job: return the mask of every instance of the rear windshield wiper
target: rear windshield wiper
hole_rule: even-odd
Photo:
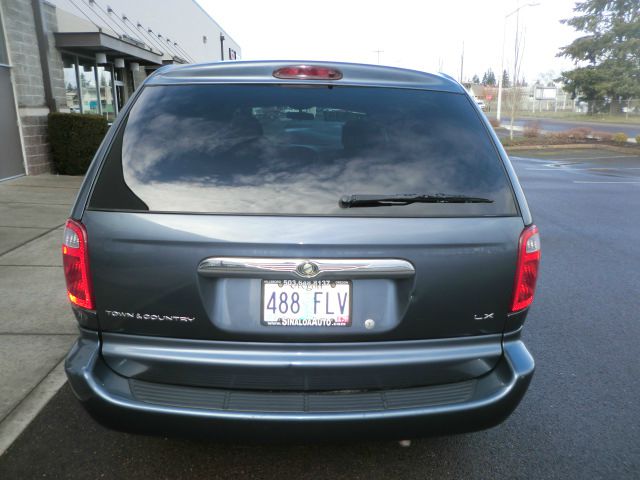
[[[340,208],[369,207],[396,206],[402,206],[417,203],[493,203],[493,200],[480,197],[473,197],[462,195],[453,195],[439,193],[435,194],[401,194],[379,195],[372,194],[346,195],[340,198],[339,203]]]

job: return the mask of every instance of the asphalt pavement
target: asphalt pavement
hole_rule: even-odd
[[[577,150],[514,152],[513,159],[542,236],[542,262],[537,297],[527,321],[524,338],[538,365],[530,390],[519,407],[505,423],[491,430],[470,434],[415,440],[410,448],[402,448],[395,442],[361,442],[302,445],[242,445],[123,434],[101,428],[81,408],[65,385],[0,460],[0,479],[61,478],[137,478],[160,479],[199,478],[362,478],[424,478],[631,479],[640,478],[640,325],[638,321],[640,278],[640,157],[603,150]]]

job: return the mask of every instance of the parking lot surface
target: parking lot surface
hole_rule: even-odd
[[[640,474],[640,341],[640,325],[638,321],[640,278],[640,157],[603,150],[575,150],[516,152],[512,157],[542,236],[542,263],[537,298],[528,318],[524,338],[537,363],[537,371],[522,404],[503,425],[487,431],[462,435],[415,440],[410,448],[400,448],[396,442],[359,442],[304,445],[245,445],[130,435],[109,431],[92,422],[65,385],[0,460],[0,478],[138,478],[161,479],[196,478],[438,478],[562,478],[638,478]]]

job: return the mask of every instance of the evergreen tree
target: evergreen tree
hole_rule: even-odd
[[[509,88],[511,85],[510,79],[508,73],[506,69],[503,72],[502,80],[502,84],[503,88]]]
[[[574,10],[577,16],[561,21],[586,34],[561,49],[558,55],[573,59],[576,69],[562,72],[560,79],[565,85],[564,89],[574,97],[589,102],[589,111],[593,112],[600,107],[608,104],[611,112],[619,111],[624,100],[640,96],[640,2],[636,0],[584,0],[576,3]]]
[[[486,86],[495,86],[496,84],[496,80],[495,75],[491,69],[488,69],[484,74],[481,83]]]

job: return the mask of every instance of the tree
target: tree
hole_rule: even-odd
[[[496,84],[496,78],[494,72],[490,69],[488,69],[484,74],[481,83],[486,86],[495,86]]]
[[[503,88],[509,88],[510,86],[510,80],[509,75],[506,69],[503,71],[502,82]]]
[[[475,84],[479,84],[480,82],[480,80],[477,74],[474,74],[472,78],[472,83]]]
[[[586,34],[561,49],[558,55],[572,59],[577,68],[562,73],[558,80],[565,84],[564,88],[571,96],[588,102],[590,114],[607,105],[610,112],[614,113],[620,110],[624,100],[640,96],[640,2],[636,0],[586,0],[577,3],[573,11],[579,13],[572,18],[561,21]]]

